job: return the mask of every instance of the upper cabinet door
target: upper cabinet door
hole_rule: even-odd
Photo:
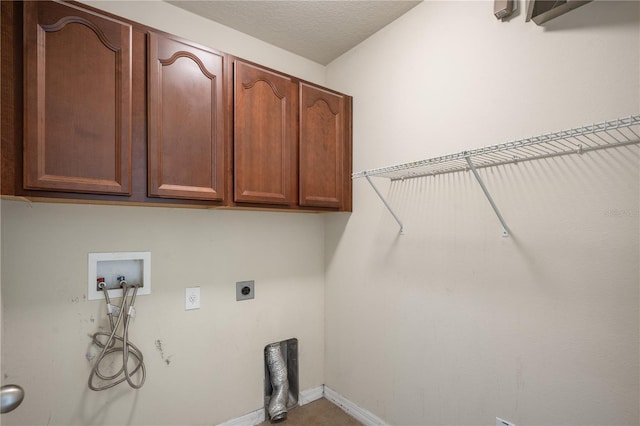
[[[130,25],[70,6],[51,2],[24,2],[24,19],[25,66],[24,71],[25,104],[24,139],[24,188],[31,189],[129,195],[131,191],[131,129],[132,29]]]
[[[150,196],[220,201],[224,199],[225,165],[224,156],[225,150],[223,78],[224,56],[218,52],[154,33],[149,33],[148,101],[148,147],[148,188]]]
[[[297,86],[289,77],[236,59],[234,73],[234,199],[237,202],[286,205],[297,204],[297,121]]]
[[[350,97],[304,83],[300,83],[300,138],[299,142],[300,156],[299,184],[300,188],[299,202],[301,206],[350,209],[351,186],[350,166],[351,162],[350,153]]]

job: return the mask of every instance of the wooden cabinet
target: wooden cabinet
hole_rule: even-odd
[[[225,121],[223,87],[224,55],[206,48],[151,32],[148,38],[148,196],[223,201],[225,194]]]
[[[351,97],[308,83],[299,81],[291,77],[236,59],[234,73],[234,156],[235,202],[243,203],[281,204],[293,207],[345,210],[351,210]]]
[[[131,25],[71,6],[52,2],[24,2],[24,19],[25,58],[24,67],[24,187],[28,189],[129,195],[131,191],[131,97],[132,63],[131,51],[132,29]]]
[[[290,77],[272,71],[265,68],[236,59],[234,67],[234,200],[238,203],[250,203],[284,205],[294,205],[297,201],[297,142],[297,86]]]
[[[350,210],[351,186],[351,137],[351,102],[349,97],[308,83],[300,83],[300,109],[299,118],[300,122],[299,143],[299,205],[309,207],[324,207]]]
[[[217,51],[78,3],[40,2],[1,2],[2,60],[0,69],[2,86],[1,121],[2,195],[39,199],[122,204],[254,208],[319,211],[351,211],[351,98],[280,72]]]

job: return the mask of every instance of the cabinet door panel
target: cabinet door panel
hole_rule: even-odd
[[[25,56],[24,186],[28,189],[42,189],[60,191],[116,194],[131,194],[131,49],[132,29],[130,25],[68,6],[51,2],[25,2],[24,19]]]
[[[236,60],[234,78],[234,201],[241,202],[285,205],[297,203],[296,142],[297,87],[289,77]]]
[[[345,100],[344,96],[304,83],[300,83],[300,139],[299,143],[300,155],[300,192],[299,201],[301,206],[341,208],[343,202],[344,182],[351,176],[345,176],[346,118]]]
[[[223,55],[157,34],[151,33],[149,37],[149,189],[149,195],[158,197],[215,200],[222,200],[224,196],[224,147],[223,94]]]

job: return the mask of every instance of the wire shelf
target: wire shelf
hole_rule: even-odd
[[[608,148],[640,143],[640,114],[572,129],[559,131],[496,145],[418,161],[357,172],[352,175],[353,179],[372,176],[386,177],[392,180],[400,180],[460,171],[466,171],[470,169],[468,160],[472,160],[476,168],[481,168],[546,158],[576,153],[580,154],[591,151]]]

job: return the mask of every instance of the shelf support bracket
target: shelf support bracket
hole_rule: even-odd
[[[503,229],[502,233],[503,237],[509,237],[509,230],[505,222],[490,194],[488,191],[469,156],[466,156],[465,159],[469,167],[473,173],[476,180],[480,186],[500,222]]]
[[[363,176],[366,178],[369,183],[383,203],[384,205],[391,214],[400,227],[400,231],[399,232],[401,235],[404,234],[404,226],[385,199],[371,179],[368,175]]]

